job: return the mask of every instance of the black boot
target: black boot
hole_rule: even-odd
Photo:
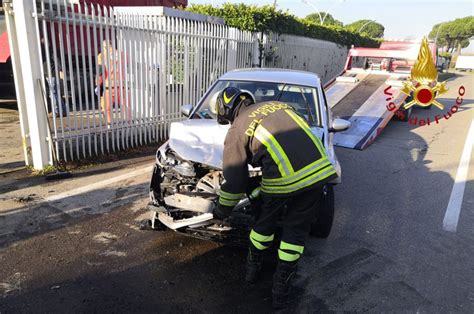
[[[285,262],[280,260],[277,266],[277,268],[273,277],[273,285],[272,290],[273,300],[272,304],[273,308],[278,309],[282,309],[287,307],[289,303],[290,284],[292,277],[296,274],[297,266],[297,262]]]
[[[250,245],[249,252],[248,252],[246,268],[246,273],[245,280],[250,283],[254,283],[258,278],[259,275],[262,268],[263,256],[263,251],[256,249],[251,243]]]

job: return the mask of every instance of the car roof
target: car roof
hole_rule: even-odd
[[[320,80],[317,74],[309,72],[285,69],[250,68],[252,69],[239,69],[227,72],[218,79],[221,80],[229,80],[252,81],[260,81],[291,84],[315,87],[320,87]]]

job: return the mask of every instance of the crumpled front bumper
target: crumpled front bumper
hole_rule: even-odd
[[[212,213],[215,205],[211,200],[205,198],[178,193],[161,198],[161,181],[162,183],[161,167],[157,164],[155,164],[150,184],[149,191],[151,201],[148,208],[152,213],[152,227],[153,229],[156,218],[167,227],[174,230],[184,227],[196,225],[202,226],[203,223],[214,218]],[[172,213],[176,211],[186,211],[195,212],[195,214],[188,218],[174,219]],[[163,203],[167,205],[171,210],[167,209],[163,206]]]

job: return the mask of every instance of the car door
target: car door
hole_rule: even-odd
[[[333,142],[334,133],[328,132],[332,124],[332,116],[328,104],[324,90],[322,86],[318,89],[318,95],[319,99],[318,103],[323,123],[323,129],[324,137],[323,141],[329,158],[331,162],[334,166],[338,175],[338,177],[334,183],[341,183],[341,178],[342,172],[340,164],[335,153]]]

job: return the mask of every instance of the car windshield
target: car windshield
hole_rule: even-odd
[[[301,86],[281,83],[246,81],[226,81],[222,80],[217,82],[207,94],[195,112],[192,118],[216,119],[216,102],[217,96],[225,87],[235,87],[243,91],[249,92],[254,96],[256,103],[268,101],[281,101],[291,106],[299,113],[304,116],[310,125],[317,126],[322,125],[318,108],[318,104],[317,89],[313,87]]]

